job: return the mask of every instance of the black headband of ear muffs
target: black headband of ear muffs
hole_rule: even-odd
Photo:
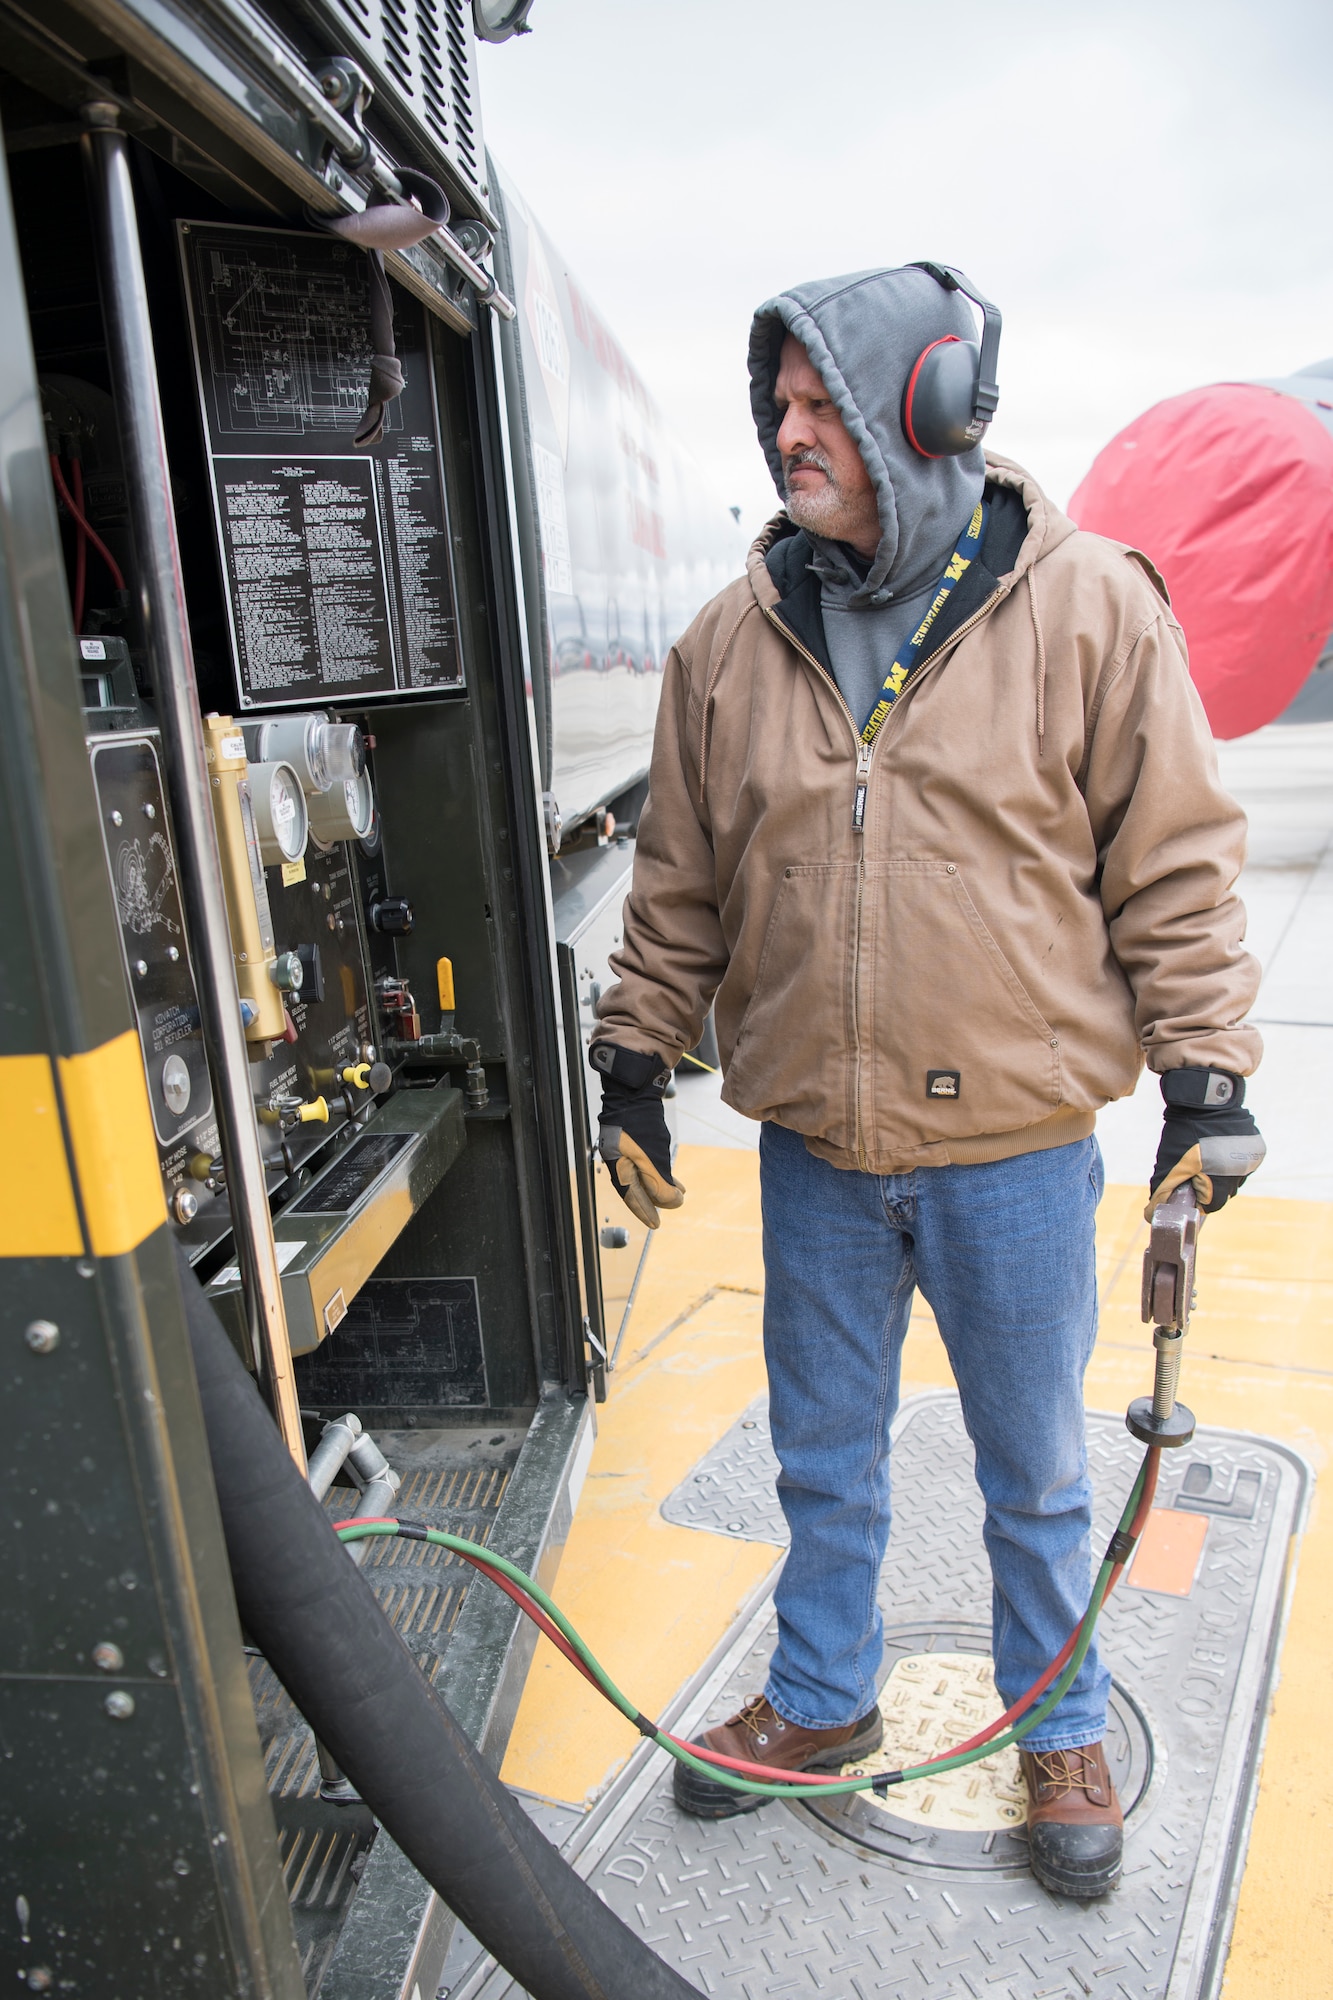
[[[959,291],[983,311],[983,330],[980,348],[951,334],[934,341],[923,350],[910,372],[903,396],[902,419],[904,432],[911,447],[925,458],[959,456],[974,448],[984,436],[998,404],[996,367],[1002,322],[1000,311],[955,267],[922,260],[911,267],[922,269],[947,291]]]

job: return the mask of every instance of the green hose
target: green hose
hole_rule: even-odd
[[[942,1756],[920,1766],[811,1785],[757,1780],[737,1774],[699,1758],[651,1723],[620,1690],[561,1611],[540,1585],[501,1555],[445,1531],[411,1525],[405,1536],[450,1550],[506,1577],[541,1609],[574,1650],[605,1697],[648,1738],[679,1761],[713,1781],[742,1793],[778,1798],[838,1797],[868,1790],[883,1793],[890,1785],[936,1776],[993,1755],[1020,1741],[1053,1711],[1072,1685],[1088,1651],[1114,1569],[1127,1559],[1126,1541],[1142,1495],[1151,1453],[1141,1465],[1106,1557],[1101,1564],[1070,1660],[1036,1709],[987,1742],[952,1756]],[[336,1530],[342,1541],[405,1535],[405,1524],[387,1520],[345,1523]]]

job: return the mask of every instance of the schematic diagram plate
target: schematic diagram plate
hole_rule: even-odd
[[[1301,1519],[1308,1473],[1296,1455],[1260,1438],[1201,1429],[1189,1448],[1164,1456],[1157,1506],[1207,1515],[1206,1545],[1187,1597],[1135,1588],[1132,1570],[1110,1602],[1101,1629],[1103,1655],[1117,1677],[1108,1745],[1128,1810],[1125,1876],[1117,1893],[1086,1906],[1046,1894],[1027,1871],[1024,1831],[988,1828],[970,1832],[875,1814],[772,1803],[734,1820],[697,1822],[674,1807],[667,1758],[647,1746],[564,1845],[567,1854],[607,1903],[702,1992],[721,2000],[759,2000],[814,1991],[830,2000],[1087,2000],[1198,2000],[1218,1993],[1281,1628],[1288,1544]],[[879,1593],[889,1635],[886,1670],[903,1657],[985,1650],[991,1589],[971,1452],[955,1396],[933,1393],[906,1405],[894,1428],[894,1527]],[[770,1605],[757,1611],[719,1664],[665,1718],[675,1733],[694,1735],[762,1687],[776,1628]],[[1104,1546],[1140,1458],[1119,1417],[1089,1417],[1089,1451],[1097,1497],[1094,1543]],[[498,2000],[509,1982],[480,1966],[451,1990],[451,2000]],[[758,1486],[754,1454],[746,1454],[746,1482]],[[719,1531],[742,1515],[736,1499]]]
[[[385,408],[383,437],[371,448],[357,451],[352,441],[367,402],[371,360],[369,268],[365,253],[333,236],[186,222],[178,225],[241,707],[344,702],[463,686],[429,332],[421,303],[402,291],[394,292],[395,341],[407,385]]]

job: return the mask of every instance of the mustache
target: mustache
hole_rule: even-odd
[[[791,474],[797,469],[808,466],[820,470],[834,485],[833,469],[830,461],[824,452],[817,447],[807,447],[786,455],[783,460],[784,481],[789,479]]]

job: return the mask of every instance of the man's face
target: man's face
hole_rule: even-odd
[[[803,345],[790,333],[782,345],[774,397],[781,419],[776,441],[783,465],[788,514],[795,524],[828,540],[844,541],[868,558],[875,553],[881,533],[875,492],[859,451],[830,398]]]

